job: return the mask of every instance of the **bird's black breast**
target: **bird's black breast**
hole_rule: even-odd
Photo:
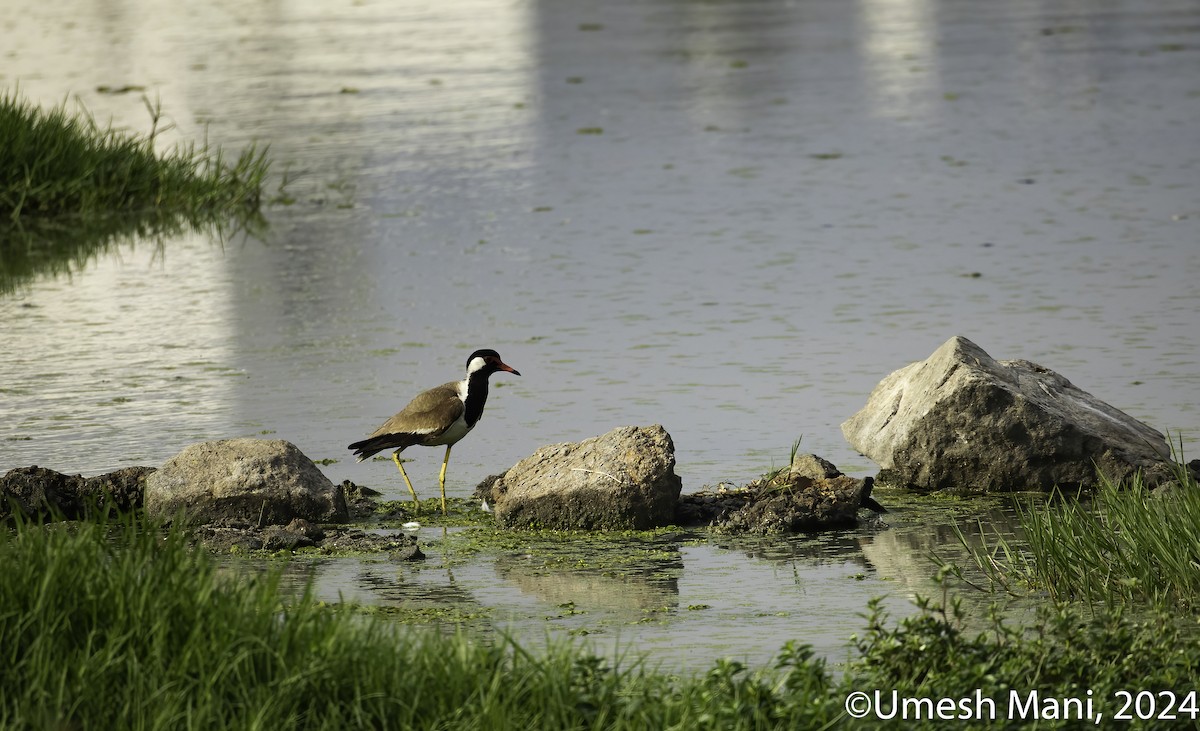
[[[468,427],[472,428],[480,418],[483,412],[488,393],[488,382],[486,374],[481,378],[475,378],[477,374],[473,374],[468,384],[467,394],[464,403],[464,411],[463,418]]]

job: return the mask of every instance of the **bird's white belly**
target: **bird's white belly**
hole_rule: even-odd
[[[468,426],[464,418],[461,415],[451,426],[439,435],[428,437],[422,441],[422,445],[427,446],[452,445],[463,438],[470,431],[472,427]]]

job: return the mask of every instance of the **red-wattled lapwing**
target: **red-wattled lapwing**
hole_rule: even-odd
[[[442,512],[446,514],[445,480],[446,470],[452,446],[469,433],[481,417],[488,394],[488,379],[494,372],[503,371],[520,376],[519,372],[503,362],[496,350],[482,349],[471,353],[466,365],[466,377],[461,381],[447,383],[420,393],[402,410],[386,421],[366,439],[349,445],[360,462],[383,450],[395,448],[392,456],[415,502],[419,505],[417,496],[398,456],[406,448],[413,445],[428,446],[447,445],[439,478]]]

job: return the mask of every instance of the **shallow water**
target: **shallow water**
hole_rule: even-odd
[[[0,298],[0,469],[36,464],[91,475],[129,464],[158,464],[194,440],[263,434],[290,440],[315,459],[338,458],[324,472],[399,496],[404,487],[389,463],[350,463],[345,445],[370,431],[418,390],[458,377],[472,348],[494,346],[523,376],[496,375],[486,420],[454,452],[447,491],[459,497],[543,444],[586,438],[620,425],[662,423],[673,436],[685,489],[748,480],[786,460],[793,439],[857,476],[875,468],[843,442],[839,428],[882,377],[961,333],[998,358],[1032,359],[1157,428],[1181,432],[1189,455],[1195,452],[1200,254],[1200,9],[1190,0],[965,4],[927,0],[692,2],[289,2],[260,5],[219,0],[181,9],[147,1],[41,4],[20,0],[0,25],[0,83],[48,106],[76,94],[98,118],[145,132],[150,122],[134,84],[159,100],[176,127],[162,139],[207,139],[230,148],[265,141],[295,203],[270,207],[266,239],[219,243],[200,236],[136,245]],[[834,585],[840,589],[788,595],[814,610],[791,614],[784,623],[829,645],[827,600],[853,616],[865,596],[893,589],[886,581],[842,582],[860,555],[849,547],[830,558],[746,559],[736,573],[751,604],[775,608],[782,587]],[[719,600],[734,554],[706,545],[679,548],[678,605],[711,604],[713,609],[677,612],[696,643],[739,648],[748,638],[724,629],[752,615]],[[527,602],[528,592],[484,566],[455,572],[479,601]],[[412,450],[410,473],[425,496],[435,489],[441,450]]]
[[[848,638],[865,633],[867,602],[877,596],[891,617],[908,616],[918,595],[943,601],[943,588],[931,578],[942,561],[955,561],[970,580],[987,587],[987,581],[973,568],[951,525],[958,524],[973,545],[979,546],[978,520],[987,526],[989,543],[999,534],[1012,544],[1020,541],[1007,500],[907,496],[904,506],[857,529],[796,537],[707,537],[701,534],[665,535],[651,542],[578,539],[564,543],[532,537],[512,548],[471,553],[461,531],[430,528],[417,531],[427,557],[424,561],[395,563],[380,557],[304,558],[289,565],[289,585],[298,588],[311,580],[318,598],[380,607],[400,621],[431,625],[449,633],[463,627],[482,633],[506,632],[527,646],[567,638],[612,658],[643,658],[652,666],[679,672],[705,670],[720,656],[757,666],[768,665],[789,639],[808,644],[837,667],[852,657]],[[983,630],[988,606],[994,602],[1015,615],[1027,611],[1038,598],[1011,601],[1005,596],[970,590],[954,579],[946,587],[963,598],[971,625]]]

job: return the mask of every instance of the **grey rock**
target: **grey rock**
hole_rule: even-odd
[[[146,480],[145,509],[148,516],[162,520],[171,520],[181,516],[189,523],[217,523],[230,520],[244,520],[258,526],[285,525],[297,517],[316,522],[343,522],[347,520],[347,508],[341,488],[336,486],[294,445],[286,441],[242,438],[199,443],[189,446],[169,460]]]
[[[358,485],[349,480],[343,480],[340,486],[346,503],[350,520],[362,520],[371,517],[375,512],[378,506],[377,498],[382,493],[367,487]]]
[[[965,491],[1006,491],[1095,484],[1097,467],[1114,478],[1125,478],[1140,469],[1150,484],[1169,477],[1169,446],[1160,432],[1072,385],[1065,377],[1027,360],[997,361],[969,339],[954,336],[925,360],[894,371],[876,386],[863,409],[841,425],[844,436],[858,451],[877,462],[892,481],[920,489]]]
[[[793,457],[789,468],[792,475],[804,476],[814,479],[828,479],[840,476],[843,474],[834,464],[814,454],[801,454],[797,453]]]
[[[302,518],[295,518],[285,526],[273,525],[268,526],[259,533],[263,549],[273,551],[291,551],[301,548],[317,546],[325,538],[325,534],[321,527],[313,524]]]
[[[620,427],[600,436],[575,443],[563,443],[542,447],[491,482],[485,494],[493,507],[498,525],[509,528],[522,527],[593,530],[647,529],[672,523],[682,482],[674,471],[675,461],[673,441],[661,425],[644,427]]]

